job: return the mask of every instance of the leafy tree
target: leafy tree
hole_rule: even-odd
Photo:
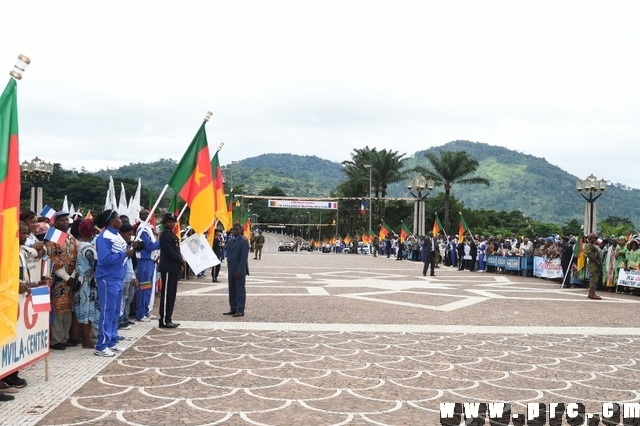
[[[604,220],[599,223],[599,226],[603,235],[607,236],[624,236],[632,234],[634,230],[634,226],[632,222],[627,218],[622,218],[615,216],[609,216]]]
[[[449,151],[439,150],[439,156],[432,152],[424,153],[430,164],[426,167],[418,166],[414,170],[423,174],[428,178],[435,180],[437,184],[444,186],[445,196],[444,227],[451,232],[450,219],[450,210],[449,199],[451,195],[451,189],[454,184],[480,184],[490,186],[489,180],[483,177],[471,176],[475,173],[479,166],[479,162],[469,156],[467,152],[463,151]]]
[[[349,185],[349,189],[355,189],[359,186],[361,190],[359,195],[364,196],[368,195],[369,176],[371,172],[371,184],[373,188],[377,203],[381,197],[378,210],[380,219],[385,217],[385,199],[389,184],[400,181],[404,178],[405,174],[402,170],[406,161],[405,155],[394,151],[384,149],[379,151],[375,148],[366,147],[362,149],[354,149],[350,159],[342,162],[344,172],[348,181],[352,181]],[[364,166],[371,166],[371,171],[369,168]]]
[[[562,228],[562,231],[563,235],[575,235],[577,236],[580,232],[582,226],[579,221],[575,218],[573,218],[567,222]]]

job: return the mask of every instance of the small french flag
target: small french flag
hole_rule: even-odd
[[[64,245],[67,239],[68,235],[66,232],[63,232],[51,226],[45,235],[44,240],[53,242],[54,243],[60,245]]]
[[[50,297],[50,291],[48,286],[39,286],[31,289],[31,294],[34,312],[48,312],[51,310]]]
[[[364,198],[361,199],[360,214],[364,214],[366,210],[367,204],[366,199]]]
[[[52,222],[54,217],[57,212],[49,206],[45,205],[43,209],[40,213],[39,216],[48,218],[50,222]]]

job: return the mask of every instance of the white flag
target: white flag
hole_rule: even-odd
[[[116,199],[116,195],[114,182],[112,176],[110,176],[109,181],[109,186],[106,198],[104,210],[117,210],[118,205],[117,204]]]
[[[117,210],[119,215],[127,215],[128,211],[127,201],[124,184],[121,181],[121,189],[120,198]]]
[[[136,223],[139,219],[139,214],[142,209],[141,202],[140,197],[141,199],[141,178],[139,178],[137,188],[135,194],[132,199],[129,205],[129,215],[131,223]]]
[[[69,212],[69,207],[67,197],[65,194],[64,203],[63,201],[62,211]]]

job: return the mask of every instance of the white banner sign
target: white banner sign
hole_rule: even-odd
[[[325,209],[338,210],[338,201],[316,201],[294,200],[268,200],[268,207],[281,208],[313,209]]]
[[[215,266],[221,263],[213,251],[206,238],[204,235],[193,234],[182,242],[180,246],[180,250],[183,257],[195,274],[198,274],[209,267]]]
[[[31,296],[20,295],[19,300],[19,306],[18,321],[16,327],[16,337],[1,348],[0,377],[4,377],[29,365],[48,355],[49,351],[49,312],[42,312],[38,313],[34,312],[32,300]]]
[[[619,271],[619,275],[617,284],[621,286],[633,287],[640,288],[640,271],[636,270],[625,271],[622,267]]]
[[[550,259],[546,259],[542,257],[534,257],[534,276],[544,278],[554,279],[557,278],[563,278],[563,273],[560,258]]]

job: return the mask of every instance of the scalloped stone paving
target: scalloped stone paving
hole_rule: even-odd
[[[448,268],[437,268],[435,277],[422,277],[420,263],[358,255],[275,252],[274,237],[267,234],[267,248],[260,262],[251,260],[246,317],[233,319],[220,315],[228,309],[225,283],[211,283],[210,278],[181,281],[174,319],[182,325],[176,330],[157,329],[154,322],[137,324],[130,330],[123,330],[125,352],[111,359],[95,357],[90,351],[74,348],[50,354],[50,381],[44,382],[44,361],[21,372],[30,384],[16,395],[16,401],[2,403],[2,425],[292,425],[374,425],[439,424],[439,402],[512,402],[514,413],[524,413],[527,402],[584,402],[588,412],[600,412],[602,402],[637,402],[640,398],[640,322],[638,297],[603,293],[603,302],[588,301],[584,289],[560,289],[556,282],[516,276],[462,272]]]

